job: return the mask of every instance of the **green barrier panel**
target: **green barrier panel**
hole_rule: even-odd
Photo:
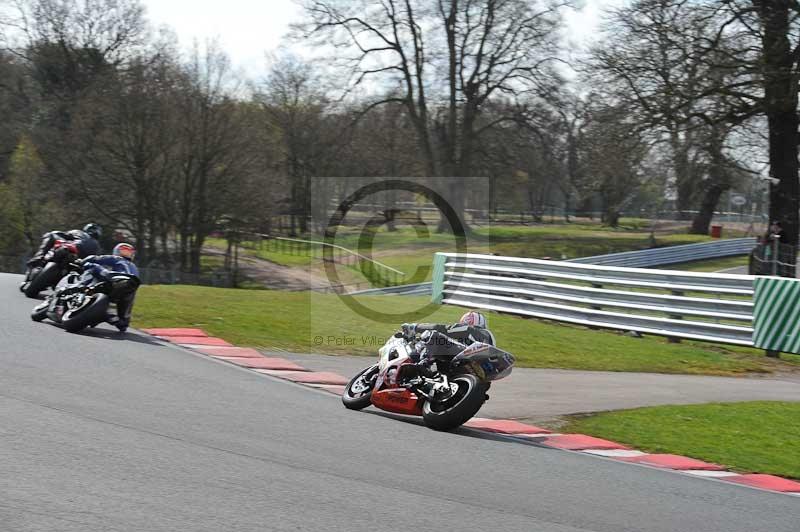
[[[432,276],[432,302],[437,303],[441,303],[442,297],[444,279],[446,256],[443,254],[437,252],[434,256]]]
[[[771,351],[793,353],[800,353],[800,327],[797,322],[800,317],[800,280],[787,278],[759,277],[754,280],[754,301],[753,340],[755,347]]]

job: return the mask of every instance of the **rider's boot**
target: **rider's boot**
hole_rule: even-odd
[[[109,314],[106,319],[106,322],[116,327],[119,331],[124,333],[127,329],[127,325],[117,315],[113,314]]]

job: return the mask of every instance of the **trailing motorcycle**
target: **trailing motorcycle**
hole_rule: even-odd
[[[69,267],[79,256],[79,252],[75,242],[64,240],[56,240],[43,259],[44,266],[29,266],[24,280],[19,289],[29,298],[37,298],[40,292],[48,288],[55,287],[58,282],[68,274]]]
[[[419,338],[398,333],[387,341],[379,351],[379,362],[358,373],[346,386],[342,396],[343,405],[348,409],[359,410],[371,405],[389,412],[409,415],[422,416],[425,425],[435,430],[452,430],[466,422],[474,416],[488,398],[487,392],[492,382],[506,377],[511,373],[515,360],[511,354],[486,343],[474,343],[469,346],[450,342],[464,349],[454,355],[446,353],[432,356],[435,363],[421,372],[413,357],[420,342],[431,343],[431,332],[426,332]],[[434,336],[441,333],[433,332]]]
[[[49,295],[45,301],[35,307],[31,313],[32,320],[37,322],[48,318],[52,321],[60,324],[69,332],[78,332],[86,328],[96,326],[106,321],[109,315],[109,307],[135,292],[141,282],[136,276],[122,273],[115,273],[107,280],[96,280],[86,286],[78,284],[81,276],[76,272],[72,271],[57,284],[53,293]]]

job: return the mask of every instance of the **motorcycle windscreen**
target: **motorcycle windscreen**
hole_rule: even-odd
[[[453,359],[452,364],[460,364],[469,365],[478,378],[488,381],[498,380],[506,377],[511,373],[515,360],[514,356],[492,345],[481,343],[474,343],[465,349]]]
[[[74,274],[70,274],[61,278],[55,287],[55,291],[61,290],[74,283],[78,281],[78,276]]]

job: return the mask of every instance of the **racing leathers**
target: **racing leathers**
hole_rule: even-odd
[[[418,364],[423,367],[429,365],[436,356],[455,356],[467,346],[477,342],[495,345],[494,335],[489,330],[460,323],[450,325],[442,324],[422,323],[420,324],[406,324],[402,325],[403,334],[410,336],[420,335],[422,341],[417,344]]]
[[[97,255],[100,251],[99,243],[87,233],[78,229],[67,231],[53,231],[44,234],[40,246],[34,255],[28,262],[28,266],[43,266],[45,256],[53,247],[57,240],[64,240],[74,243],[77,250],[79,258],[84,258],[93,255]]]
[[[81,261],[83,273],[75,287],[86,287],[98,281],[109,281],[115,273],[123,273],[136,277],[138,286],[138,269],[133,262],[125,258],[114,255],[103,255],[99,256],[90,256]],[[117,327],[121,332],[125,332],[129,325],[136,292],[135,288],[120,295],[116,300],[116,315],[109,314],[107,322]]]

